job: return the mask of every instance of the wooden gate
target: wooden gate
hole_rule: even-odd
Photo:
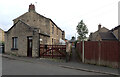
[[[53,57],[51,58],[56,57],[58,57],[63,58],[61,57],[66,57],[66,45],[46,45],[40,44],[40,57]]]

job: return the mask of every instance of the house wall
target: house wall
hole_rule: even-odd
[[[114,30],[113,33],[118,40],[118,29],[116,30]]]
[[[102,41],[101,36],[98,34],[95,39],[97,40],[95,41]]]
[[[1,28],[0,31],[0,42],[4,42],[4,32]]]
[[[11,27],[11,31],[10,29],[6,34],[5,32],[5,53],[18,55],[19,56],[27,56],[27,38],[28,36],[32,36],[33,38],[32,53],[33,51],[32,56],[34,57],[38,56],[38,43],[39,45],[38,38],[39,40],[37,33],[33,35],[33,31],[27,26],[21,22],[19,22],[16,24],[17,25],[12,28]],[[18,50],[14,50],[10,49],[12,48],[12,37],[17,37],[18,38],[17,42],[17,46]]]
[[[21,20],[27,24],[34,27],[39,28],[41,33],[47,33],[49,36],[50,32],[50,24],[48,19],[42,16],[35,12],[31,12],[33,11],[29,12],[28,12],[17,18],[13,20],[15,24],[18,20]]]
[[[52,44],[52,38],[53,40],[53,44],[58,44],[61,37],[62,40],[62,31],[58,28],[56,27],[54,23],[50,22],[50,44]],[[54,26],[54,32],[52,34],[52,29],[53,31],[52,26]],[[58,32],[57,33],[57,31],[58,31]]]
[[[109,30],[104,27],[99,30],[95,32],[90,34],[89,39],[91,41],[97,41],[101,40],[101,37],[99,35],[100,32],[108,32]]]
[[[62,39],[65,40],[65,31],[63,31],[62,34]]]
[[[40,29],[40,32],[46,34],[50,35],[50,38],[47,37],[45,39],[42,39],[44,41],[41,43],[46,44],[45,42],[46,40],[44,40],[47,38],[47,45],[48,44],[52,44],[52,37],[53,39],[53,44],[58,44],[60,38],[63,39],[61,38],[65,38],[65,32],[63,36],[62,35],[62,30],[61,30],[52,22],[51,21],[51,20],[42,16],[35,12],[31,11],[32,12],[28,12],[17,18],[13,20],[15,24],[18,20],[21,20],[29,25]],[[54,34],[52,34],[52,25],[54,25]],[[58,36],[57,33],[57,29],[58,31]]]
[[[118,38],[120,42],[120,26],[118,29]]]
[[[50,41],[50,38],[46,36],[40,35],[40,39],[41,39],[43,40],[39,43],[42,44],[50,44],[49,39]]]

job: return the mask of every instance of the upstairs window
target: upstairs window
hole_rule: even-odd
[[[54,25],[52,25],[52,34],[54,34]]]
[[[58,27],[57,29],[57,36],[58,34]]]
[[[13,49],[17,49],[17,42],[18,38],[17,37],[13,37],[12,40],[12,47]]]

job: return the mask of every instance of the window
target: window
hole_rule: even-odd
[[[29,20],[26,21],[29,22]]]
[[[18,38],[17,37],[13,37],[12,40],[12,45],[13,43],[12,47],[13,49],[17,49],[17,40]]]
[[[58,27],[57,29],[57,36],[58,34]]]
[[[54,34],[54,25],[52,25],[52,34]]]
[[[52,46],[53,44],[53,37],[52,39]]]

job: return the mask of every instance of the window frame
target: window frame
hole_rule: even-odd
[[[52,23],[52,34],[54,34],[54,25]]]
[[[12,37],[12,50],[18,50],[18,37]]]

